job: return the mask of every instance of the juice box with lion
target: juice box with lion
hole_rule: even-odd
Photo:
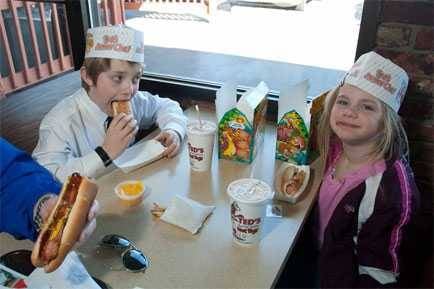
[[[261,82],[257,87],[252,90],[247,92],[241,97],[236,106],[225,113],[219,122],[218,129],[218,148],[219,158],[224,159],[232,160],[245,163],[251,163],[255,157],[258,150],[263,142],[263,136],[266,117],[265,116],[267,108],[267,94],[269,90],[265,83]]]

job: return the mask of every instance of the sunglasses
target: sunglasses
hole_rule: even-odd
[[[110,234],[103,237],[99,244],[101,247],[114,249],[122,251],[121,260],[122,258],[123,265],[128,271],[133,272],[143,272],[150,266],[150,262],[148,257],[146,256],[132,244],[132,242],[126,238],[122,236],[114,234]]]
[[[0,257],[0,263],[10,268],[15,271],[24,275],[27,276],[31,274],[35,268],[31,262],[31,254],[32,252],[28,250],[17,250],[5,254]]]

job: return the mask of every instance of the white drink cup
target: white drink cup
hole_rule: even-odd
[[[197,171],[206,171],[210,169],[213,154],[213,150],[216,128],[216,124],[210,121],[202,120],[201,122],[197,121],[190,122],[187,126],[187,141],[188,149],[190,160],[190,166],[192,170]]]
[[[237,244],[248,245],[252,245],[258,243],[261,238],[261,233],[266,212],[266,206],[272,199],[274,194],[269,185],[262,181],[251,178],[247,178],[234,181],[230,183],[227,189],[227,192],[230,197],[230,203],[233,239]]]

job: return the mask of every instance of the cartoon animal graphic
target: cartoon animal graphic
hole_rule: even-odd
[[[222,141],[221,143],[223,151],[223,155],[226,157],[231,157],[235,155],[236,153],[236,148],[232,138],[229,132],[227,131],[223,131],[222,136]]]
[[[250,140],[251,136],[246,132],[242,130],[236,130],[234,134],[234,138],[233,139],[236,149],[236,153],[239,158],[246,160],[248,160],[250,156]]]

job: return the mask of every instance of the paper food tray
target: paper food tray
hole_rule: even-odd
[[[283,163],[277,171],[276,173],[275,180],[276,199],[279,200],[286,201],[290,203],[296,203],[302,195],[306,188],[309,181],[310,175],[310,167],[306,165],[300,165],[300,166],[289,163]],[[302,181],[294,186],[298,189],[288,194],[284,189],[285,185],[287,185],[292,182],[293,184],[294,178],[289,178],[288,171],[294,172],[294,176],[301,177]],[[297,184],[297,182],[294,183]]]
[[[153,139],[138,143],[131,147],[125,150],[123,154],[112,162],[118,167],[125,173],[127,173],[151,163],[161,158],[165,148],[161,143],[156,140]]]

